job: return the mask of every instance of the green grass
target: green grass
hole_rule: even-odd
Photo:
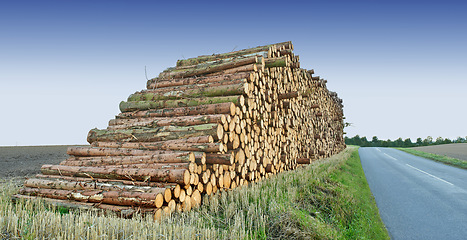
[[[423,157],[429,159],[446,164],[465,169],[467,169],[467,161],[449,157],[420,151],[408,148],[395,148],[397,149],[411,154],[417,156]]]
[[[0,237],[6,238],[41,239],[45,238],[68,239],[251,239],[389,239],[387,232],[379,216],[378,210],[364,175],[356,147],[350,147],[341,153],[328,159],[321,160],[302,168],[279,174],[256,184],[204,198],[204,206],[186,213],[181,213],[163,218],[161,222],[154,222],[151,216],[138,216],[132,219],[121,219],[111,214],[104,216],[98,212],[68,211],[61,209],[54,209],[40,201],[23,201],[13,204],[9,199],[19,188],[18,181],[7,181],[0,184]]]

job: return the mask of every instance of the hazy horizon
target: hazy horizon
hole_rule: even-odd
[[[355,135],[385,139],[410,138],[414,141],[428,136],[454,139],[467,136],[467,113],[461,104],[467,102],[465,69],[467,65],[467,3],[454,1],[390,1],[288,1],[286,5],[280,1],[254,2],[196,2],[158,3],[151,1],[81,1],[77,2],[51,1],[12,1],[0,3],[0,100],[3,104],[0,126],[0,146],[51,145],[74,145],[85,144],[88,131],[93,128],[106,128],[109,120],[119,113],[118,104],[132,93],[144,89],[146,84],[145,67],[149,78],[155,77],[166,68],[174,66],[178,59],[225,52],[290,40],[294,45],[294,53],[300,56],[301,68],[315,69],[315,74],[328,80],[327,88],[344,100],[344,116],[353,125],[344,130],[349,138]]]

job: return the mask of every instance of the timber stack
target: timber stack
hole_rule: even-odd
[[[314,75],[314,71],[300,68],[299,57],[294,55],[291,41],[275,44],[221,54],[208,55],[177,61],[176,66],[166,69],[158,77],[148,80],[146,89],[130,95],[127,100],[120,103],[121,113],[111,120],[107,129],[91,129],[87,137],[90,147],[70,147],[67,153],[71,156],[58,165],[44,165],[41,169],[42,174],[25,181],[24,187],[16,197],[29,198],[41,197],[60,205],[82,207],[94,207],[116,211],[128,216],[137,211],[154,213],[156,218],[175,211],[187,211],[201,204],[202,195],[210,195],[222,189],[231,189],[258,181],[280,172],[294,169],[303,164],[338,153],[346,147],[343,138],[343,105],[337,94],[326,89],[326,81]]]

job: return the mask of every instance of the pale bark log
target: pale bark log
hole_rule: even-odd
[[[293,49],[293,45],[290,41],[289,42],[285,42],[268,45],[247,49],[231,52],[227,53],[210,55],[200,56],[195,58],[191,58],[184,60],[178,60],[177,62],[177,66],[179,67],[184,66],[195,65],[206,62],[212,61],[216,61],[222,59],[231,58],[261,52],[268,51],[269,48],[273,46],[279,47],[283,46],[287,49]]]
[[[52,189],[30,188],[24,188],[20,190],[20,194],[51,198],[65,200],[72,200],[84,202],[100,203],[118,205],[152,207],[159,207],[163,205],[156,198],[158,194],[133,192],[117,191],[89,190],[62,190]],[[162,198],[163,203],[163,196],[159,194]]]
[[[187,107],[181,107],[160,109],[120,113],[120,114],[115,117],[118,119],[140,118],[159,117],[171,117],[182,116],[197,115],[220,114],[235,114],[235,104],[231,102],[224,102],[226,103],[210,104],[197,106]]]
[[[165,170],[153,169],[132,169],[110,168],[88,167],[81,167],[57,165],[42,165],[41,170],[42,174],[49,175],[60,175],[80,177],[89,177],[96,178],[117,179],[139,181],[168,182],[182,184],[184,185],[189,183],[190,174],[188,170],[182,169],[169,169]]]
[[[109,121],[109,125],[108,130],[113,130],[130,128],[135,127],[147,127],[151,128],[165,126],[189,126],[205,124],[214,123],[220,123],[223,118],[225,118],[225,114],[214,114],[212,115],[183,116],[173,117],[158,117],[146,118],[124,119],[113,119]]]
[[[223,126],[220,124],[201,124],[203,125],[185,126],[167,126],[151,128],[133,129],[117,129],[119,130],[93,129],[89,131],[87,139],[90,144],[96,141],[114,142],[112,141],[125,142],[150,142],[172,140],[184,138],[210,135],[214,137],[216,140],[223,137]]]
[[[132,156],[116,156],[118,155],[110,156],[85,156],[71,157],[60,163],[60,165],[75,166],[102,166],[107,165],[130,164],[137,164],[144,163],[148,164],[161,163],[186,163],[195,162],[198,164],[204,164],[206,157],[205,153],[201,152],[169,152],[168,153],[158,154],[141,155],[141,156],[136,155]]]
[[[259,57],[253,56],[250,57],[234,59],[231,61],[226,62],[216,63],[205,65],[194,66],[193,68],[185,69],[180,69],[172,68],[160,73],[158,78],[175,78],[190,77],[198,75],[202,75],[225,70],[253,63],[257,63]]]
[[[153,142],[135,142],[137,143],[131,142],[94,142],[90,145],[93,147],[118,148],[142,149],[143,150],[163,150],[186,151],[209,152],[219,152],[223,150],[223,143],[194,143],[178,142],[175,140],[167,140],[169,141]],[[180,140],[185,140],[184,138]]]
[[[147,85],[147,89],[156,89],[170,87],[190,85],[199,84],[206,84],[227,81],[235,81],[235,80],[248,78],[250,74],[245,72],[239,72],[241,73],[223,75],[211,77],[206,77],[206,76],[186,78],[170,79],[156,79],[158,78],[148,80]]]
[[[122,101],[120,104],[120,108],[121,112],[128,112],[140,110],[159,109],[167,108],[188,107],[198,106],[203,105],[223,103],[231,102],[237,105],[244,105],[244,99],[243,95],[237,95],[235,96],[208,97],[182,99],[172,100],[148,101],[140,101],[134,102]]]
[[[129,96],[127,100],[128,102],[145,101],[158,101],[179,99],[192,98],[200,98],[224,96],[240,95],[248,93],[248,84],[247,82],[233,84],[233,83],[227,85],[211,86],[192,86],[192,88],[181,90],[175,90],[171,91],[163,92],[159,89],[154,91],[148,90],[140,92],[137,92]]]

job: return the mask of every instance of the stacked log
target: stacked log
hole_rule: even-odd
[[[69,158],[57,165],[44,165],[36,178],[26,180],[25,186],[17,197],[39,197],[71,201],[117,211],[133,211],[154,212],[156,217],[176,211],[186,211],[201,204],[201,195],[210,195],[222,189],[231,189],[267,178],[274,174],[293,169],[303,164],[338,153],[345,148],[343,137],[343,105],[337,94],[327,89],[325,80],[313,75],[314,71],[300,68],[299,57],[294,55],[292,42],[285,42],[227,53],[203,56],[177,61],[176,66],[165,70],[157,77],[147,81],[147,88],[130,95],[127,100],[120,103],[121,113],[111,120],[107,129],[91,129],[87,137],[90,147],[72,147],[68,149]]]

